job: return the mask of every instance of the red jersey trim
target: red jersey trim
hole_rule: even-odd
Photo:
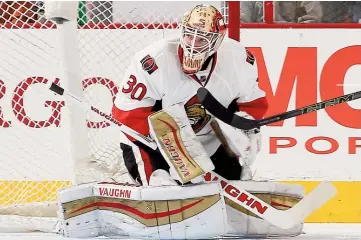
[[[207,84],[215,68],[217,61],[217,52],[215,52],[214,56],[213,54],[213,59],[211,69],[207,79],[205,85]]]
[[[254,119],[259,120],[263,118],[266,113],[268,109],[268,102],[266,97],[262,97],[262,98],[257,99],[250,102],[245,103],[241,103],[237,102],[238,107],[239,111],[241,111],[245,112],[254,118]]]
[[[144,169],[146,176],[147,183],[149,184],[150,178],[153,172],[153,169],[149,155],[141,148],[139,148],[139,149],[141,156],[142,159],[144,163]]]
[[[153,107],[145,107],[139,108],[132,110],[126,111],[118,109],[114,104],[112,111],[113,117],[125,125],[142,134],[146,136],[150,134],[149,133],[148,116],[152,114]],[[150,177],[153,171],[150,158],[148,154],[141,148],[139,148],[140,153],[142,159],[144,163],[144,170],[146,175],[146,179],[149,184]],[[134,142],[136,139],[126,134],[125,134],[130,141]]]
[[[126,111],[118,109],[114,104],[112,111],[112,114],[114,118],[125,125],[142,134],[146,136],[149,135],[148,116],[152,114],[152,108],[154,107],[144,107]],[[131,141],[135,141],[135,139],[127,135],[127,136]]]

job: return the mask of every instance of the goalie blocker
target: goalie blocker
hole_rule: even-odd
[[[141,186],[113,183],[91,183],[65,188],[59,192],[59,227],[58,232],[64,236],[72,238],[84,238],[102,236],[159,239],[195,239],[229,235],[235,236],[258,237],[293,236],[301,233],[303,224],[299,224],[291,229],[283,230],[271,225],[266,221],[257,217],[224,196],[220,185],[216,183],[199,184],[182,186]],[[297,203],[303,196],[303,190],[301,186],[267,182],[257,182],[231,181],[233,185],[246,189],[279,209],[288,209]]]

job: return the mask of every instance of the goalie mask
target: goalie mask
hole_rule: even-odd
[[[222,15],[216,8],[210,5],[197,5],[193,10],[185,15],[181,25],[181,31],[180,44],[183,50],[182,68],[185,73],[190,74],[197,73],[202,67],[206,59],[217,51],[223,39],[226,32],[226,26]]]

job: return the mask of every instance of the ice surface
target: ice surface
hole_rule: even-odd
[[[292,238],[279,238],[279,240],[357,240],[355,239],[361,240],[361,224],[305,224],[304,231],[305,233],[299,236]],[[57,235],[40,233],[29,233],[25,234],[0,234],[0,240],[55,240],[75,240],[62,237]],[[96,238],[99,239],[104,239],[111,240],[110,238]],[[138,240],[136,239],[127,239],[130,240]],[[86,240],[85,238],[81,240]]]

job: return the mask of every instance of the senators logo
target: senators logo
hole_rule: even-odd
[[[140,62],[142,65],[143,70],[147,72],[148,72],[149,76],[150,75],[155,71],[159,68],[158,67],[155,62],[154,58],[153,58],[149,55],[145,56]]]
[[[190,121],[192,128],[195,133],[197,133],[210,121],[211,117],[211,116],[207,114],[205,109],[199,102],[198,96],[194,96],[185,104],[185,108],[187,116]]]

